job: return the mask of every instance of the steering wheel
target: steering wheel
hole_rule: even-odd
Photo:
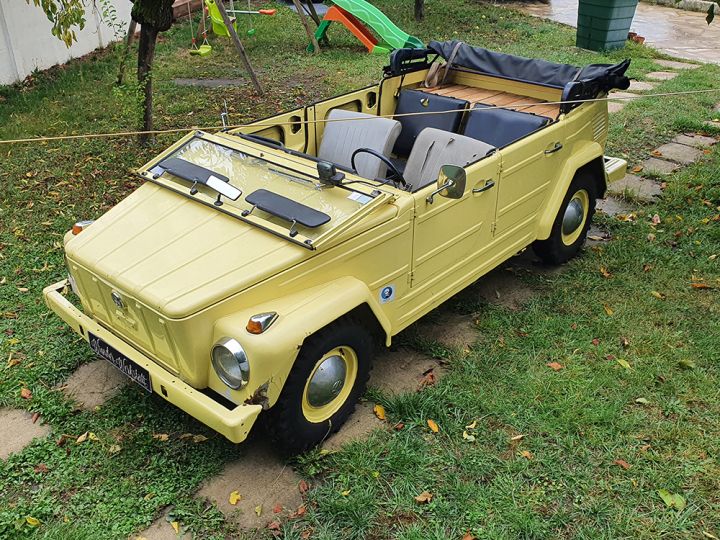
[[[398,169],[387,157],[372,149],[368,148],[359,148],[352,153],[351,160],[351,165],[353,170],[357,171],[355,164],[355,158],[358,153],[367,153],[373,155],[385,164],[395,177],[392,181],[400,183],[403,187],[407,187],[407,183]]]

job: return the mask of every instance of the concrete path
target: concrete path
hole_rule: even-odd
[[[681,58],[703,62],[720,64],[720,24],[716,21],[709,25],[705,22],[705,14],[640,2],[637,8],[631,30],[646,38],[645,43],[667,54]],[[572,26],[577,26],[578,0],[550,0],[549,4],[539,3],[515,4],[515,8],[535,16],[546,18]]]

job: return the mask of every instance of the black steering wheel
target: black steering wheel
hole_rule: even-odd
[[[395,177],[392,181],[399,183],[404,187],[406,187],[407,183],[398,169],[387,157],[372,149],[368,148],[359,148],[352,153],[351,160],[351,165],[353,170],[357,171],[355,164],[355,158],[358,153],[367,153],[373,155],[384,163]]]

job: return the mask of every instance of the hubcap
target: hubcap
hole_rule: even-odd
[[[586,190],[582,189],[576,192],[571,198],[566,207],[561,226],[561,234],[562,242],[567,246],[573,245],[580,237],[584,229],[588,215],[590,204],[590,198],[589,194]]]
[[[302,408],[303,414],[307,420],[313,423],[319,423],[327,421],[345,404],[353,390],[356,381],[358,370],[358,357],[354,350],[347,346],[339,346],[329,351],[319,359],[306,381],[302,399]]]
[[[345,382],[347,369],[344,359],[338,355],[333,355],[324,359],[316,369],[308,385],[307,398],[310,405],[314,407],[321,407],[328,404],[340,394]]]

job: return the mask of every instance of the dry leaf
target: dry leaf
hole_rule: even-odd
[[[395,424],[394,428],[396,431],[400,431],[401,430],[405,427],[404,423],[400,422],[396,423],[398,424]]]
[[[469,442],[475,442],[476,438],[474,435],[468,434],[468,432],[467,431],[463,431],[463,439]]]
[[[562,364],[553,361],[546,364],[547,367],[549,367],[555,371],[559,371],[559,370],[563,369],[564,366]]]
[[[609,279],[612,275],[607,269],[605,266],[600,266],[599,270],[601,275],[604,277]]]
[[[21,399],[22,398],[28,400],[32,398],[32,392],[27,388],[22,388],[20,392]]]
[[[477,422],[475,419],[473,422],[465,426],[466,429],[470,429],[471,430],[476,428],[477,426]]]
[[[657,150],[652,151],[651,154],[656,157],[660,157],[663,156],[663,153],[660,151],[656,149]]]
[[[299,484],[298,485],[299,493],[304,494],[308,491],[310,486],[309,485],[305,480],[300,480]]]
[[[386,419],[386,415],[385,410],[383,406],[379,404],[376,404],[373,408],[373,412],[374,412],[377,418],[384,421]]]
[[[116,454],[120,452],[121,450],[121,446],[116,444],[114,444],[110,446],[108,450],[110,454]]]
[[[168,434],[162,433],[160,434],[153,434],[152,438],[163,442],[167,441],[169,438]]]
[[[34,425],[40,417],[40,413],[36,412],[33,412],[31,420]]]
[[[663,300],[665,300],[666,296],[666,295],[657,291],[651,291],[651,295],[658,299]]]
[[[179,534],[180,530],[179,522],[177,521],[171,521],[170,524],[174,530],[176,534]]]
[[[272,508],[273,513],[278,514],[276,513],[281,513],[283,509],[283,506],[279,503],[278,503]]]
[[[306,513],[306,509],[305,505],[300,505],[297,509],[296,511],[292,512],[289,516],[290,519],[295,519],[293,518],[301,517]]]
[[[238,503],[242,498],[241,494],[236,490],[235,490],[230,493],[229,498],[229,504],[234,506],[238,504]]]
[[[683,359],[678,362],[678,366],[683,369],[694,369],[696,366],[694,362],[692,360],[688,359]]]
[[[616,459],[612,462],[625,470],[631,469],[631,465],[624,460],[620,459]]]
[[[691,283],[691,287],[694,289],[708,289],[712,288],[711,286],[705,283],[701,283],[697,282],[699,283]]]
[[[25,519],[26,523],[32,527],[36,527],[40,525],[40,521],[36,518],[31,516],[27,516]]]
[[[192,438],[193,442],[195,443],[199,443],[207,441],[208,439],[206,436],[202,435],[194,435]]]
[[[649,264],[645,263],[647,264],[643,264],[642,270],[646,273],[652,270],[653,268],[653,266]]]
[[[702,533],[705,537],[710,539],[713,540],[718,540],[718,537],[711,533],[703,530]]]
[[[605,312],[608,316],[612,316],[614,313],[614,312],[607,304],[603,304],[603,307]]]
[[[99,441],[99,438],[92,432],[88,432],[88,439],[92,441]]]
[[[34,467],[34,472],[39,474],[43,474],[48,472],[49,470],[47,466],[43,463],[41,463]]]
[[[257,505],[254,510],[255,512],[258,517],[261,516],[262,512],[262,505]]]
[[[520,455],[528,460],[532,460],[534,457],[534,456],[531,452],[527,450],[524,450],[520,452]]]
[[[631,171],[633,173],[638,173],[642,171],[644,166],[638,165],[634,167],[633,167]]]
[[[86,432],[82,434],[76,439],[76,444],[80,444],[86,441],[88,437],[89,433],[90,432]]]
[[[346,497],[351,493],[351,489],[349,489],[344,491],[343,490],[340,494],[344,497]]]
[[[271,530],[276,531],[280,531],[281,527],[281,526],[280,522],[276,521],[271,521],[267,526],[268,529]]]
[[[476,540],[476,539],[468,530],[463,536],[461,540]]]
[[[420,382],[420,388],[433,385],[437,382],[437,379],[433,369],[431,368],[425,373],[424,373],[423,377]]]
[[[661,219],[659,215],[658,214],[654,214],[651,220],[654,225],[660,224],[661,223]]]
[[[414,497],[415,501],[419,503],[420,504],[426,504],[428,503],[432,500],[433,496],[429,491],[423,491],[422,493]]]
[[[629,348],[630,344],[630,342],[628,338],[623,336],[623,337],[620,338],[620,342],[621,346],[625,349]]]
[[[649,405],[649,400],[643,397],[640,397],[635,399],[635,403],[642,405]]]
[[[514,436],[509,439],[511,441],[519,441],[525,438],[525,436],[524,434],[521,434]]]
[[[435,421],[431,419],[428,419],[427,422],[428,427],[430,428],[432,432],[437,433],[439,432],[439,427]]]
[[[599,338],[593,338],[591,342],[594,346],[598,346],[600,342]]]

